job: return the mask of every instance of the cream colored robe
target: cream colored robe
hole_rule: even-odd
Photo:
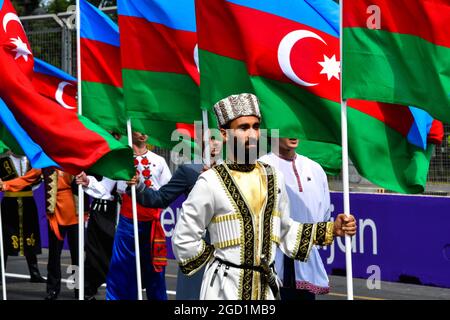
[[[277,173],[273,167],[258,162],[256,168],[246,177],[240,172],[231,170],[226,164],[221,164],[201,174],[188,198],[184,203],[172,238],[173,250],[184,274],[192,275],[207,262],[199,299],[230,300],[253,300],[274,299],[271,289],[262,279],[260,272],[249,269],[228,267],[215,259],[216,257],[236,265],[260,265],[262,254],[268,258],[269,263],[273,263],[277,245],[287,255],[302,261],[306,260],[313,244],[325,245],[331,243],[333,223],[301,224],[294,221],[289,217],[289,203],[282,175]],[[263,193],[263,202],[259,212],[254,212],[258,206],[254,199],[255,189]],[[206,228],[209,232],[211,244],[207,244],[203,239]],[[245,185],[245,179],[253,180],[251,185]],[[261,184],[255,183],[255,175],[260,178]]]

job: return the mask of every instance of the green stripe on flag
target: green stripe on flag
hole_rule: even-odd
[[[197,120],[201,119],[199,88],[189,76],[180,74],[123,69],[122,71],[124,86],[125,101],[129,116],[133,119],[146,119],[179,122],[192,123]]]
[[[352,108],[348,108],[348,121],[349,155],[359,173],[370,181],[387,189],[402,193],[420,193],[424,191],[429,167],[429,163],[434,145],[429,144],[426,151],[412,145],[408,142],[406,138],[380,121],[370,116]]]
[[[78,116],[80,122],[89,130],[94,132],[102,137],[108,145],[111,151],[102,157],[86,171],[116,180],[129,180],[135,175],[135,169],[133,163],[133,152],[131,148],[118,141],[105,130],[101,128],[90,120],[82,116]],[[82,146],[72,146],[75,148],[82,148]]]
[[[413,105],[428,111],[433,117],[450,123],[450,48],[435,45],[416,36],[395,33],[379,30],[369,30],[365,28],[344,28],[343,88],[344,98],[351,98],[407,105]]]
[[[127,117],[123,101],[123,89],[118,87],[100,83],[83,81],[82,84],[83,106],[83,115],[107,130],[109,130],[123,134],[126,134],[126,125]]]

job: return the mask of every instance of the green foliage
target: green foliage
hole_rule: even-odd
[[[11,1],[19,16],[26,15],[30,15],[34,12],[33,11],[39,7],[41,0],[13,0]]]
[[[50,0],[45,7],[46,11],[49,13],[58,13],[67,11],[67,8],[71,5],[75,5],[75,0]]]

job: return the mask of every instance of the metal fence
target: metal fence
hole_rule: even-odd
[[[34,56],[39,58],[55,66],[60,68],[66,72],[76,76],[76,37],[74,7],[70,7],[66,13],[22,17],[20,18],[23,24],[31,45]],[[450,125],[445,125],[445,136],[442,145],[436,148],[431,161],[426,190],[426,194],[442,195],[446,195],[450,194]],[[350,183],[351,191],[358,192],[392,192],[372,184],[358,174],[350,163]],[[329,177],[330,189],[336,191],[342,190],[342,183],[340,175],[335,177]],[[170,151],[156,148],[155,152],[165,157],[170,165],[171,171],[177,167],[170,161]],[[115,21],[117,21],[117,14],[116,7],[101,8],[106,13]]]

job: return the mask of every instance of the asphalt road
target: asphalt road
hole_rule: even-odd
[[[400,283],[380,282],[380,289],[374,289],[370,290],[365,279],[354,279],[354,296],[355,300],[450,300],[450,289],[432,287]],[[6,272],[6,280],[7,296],[8,300],[42,300],[45,296],[46,283],[30,283],[27,266],[24,257],[9,257]],[[318,296],[320,300],[346,300],[346,281],[345,277],[335,276],[331,276],[330,280],[332,288],[328,295]],[[169,300],[175,299],[176,289],[177,266],[173,260],[169,260],[169,265],[166,270],[166,281]],[[69,289],[64,281],[59,298],[61,300],[75,300],[74,291]],[[66,271],[70,263],[69,253],[63,250],[63,255],[61,261],[63,278],[67,278],[69,275]],[[46,273],[47,249],[43,249],[43,254],[38,257],[40,271],[44,277]],[[96,297],[99,300],[105,300],[105,287],[103,286]]]

